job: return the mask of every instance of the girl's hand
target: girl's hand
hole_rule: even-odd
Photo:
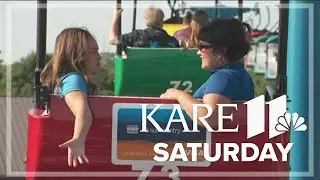
[[[61,148],[68,148],[68,165],[71,167],[73,164],[73,167],[76,167],[79,161],[80,164],[87,163],[89,163],[89,161],[85,154],[85,141],[86,140],[73,138],[69,140],[58,146]]]

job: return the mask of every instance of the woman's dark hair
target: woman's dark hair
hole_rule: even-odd
[[[250,35],[252,31],[252,30],[251,26],[247,23],[245,22],[242,23],[242,24],[245,29],[245,31],[247,31]]]
[[[226,57],[229,62],[233,62],[237,61],[245,56],[249,52],[250,48],[250,43],[247,39],[246,30],[247,24],[244,24],[237,19],[233,18],[229,19],[214,19],[208,24],[202,28],[199,34],[199,40],[204,41],[210,43],[213,47],[215,53],[219,53]]]

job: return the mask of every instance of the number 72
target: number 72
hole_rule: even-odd
[[[184,89],[184,91],[192,93],[192,82],[190,81],[170,81],[170,84],[175,86],[172,87],[176,89],[177,89],[181,86],[187,87]]]

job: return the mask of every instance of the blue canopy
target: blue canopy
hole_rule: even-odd
[[[236,7],[227,7],[223,5],[219,5],[218,8],[218,17],[223,17],[228,18],[233,17],[238,15],[238,8]],[[199,9],[205,10],[208,14],[210,18],[215,18],[215,12],[217,9],[212,7],[208,8],[192,8],[191,6],[190,10],[193,11],[195,11]],[[251,11],[255,11],[255,13],[259,13],[259,8],[241,8],[243,9],[243,13],[249,12]]]

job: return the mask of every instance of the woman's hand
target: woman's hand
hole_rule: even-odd
[[[160,98],[166,99],[170,99],[179,100],[177,99],[182,96],[187,92],[184,92],[184,91],[173,88],[168,88],[170,89],[167,89],[165,93],[161,94]]]
[[[69,140],[58,146],[61,148],[68,148],[68,165],[71,167],[73,164],[73,167],[76,167],[79,161],[80,164],[87,163],[89,163],[89,161],[85,154],[85,141],[86,140],[73,138]]]

